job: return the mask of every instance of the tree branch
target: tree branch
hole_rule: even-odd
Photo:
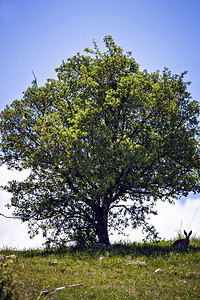
[[[37,80],[37,79],[32,69],[32,73],[34,77],[35,86],[38,87]]]
[[[2,216],[9,219],[18,219],[19,220],[20,219],[21,221],[21,218],[17,217],[5,216],[4,214],[0,213],[0,216]]]
[[[55,292],[56,291],[68,288],[82,286],[82,284],[71,284],[73,285],[64,286],[56,288],[52,290],[43,290],[38,297],[37,300],[41,298],[41,296],[45,295],[46,296],[49,294],[51,294]]]

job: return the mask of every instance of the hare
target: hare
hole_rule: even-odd
[[[180,239],[174,242],[172,246],[174,248],[185,248],[187,249],[189,245],[190,241],[189,238],[192,233],[192,231],[188,232],[190,233],[188,235],[184,229],[184,233],[186,237],[185,239]]]

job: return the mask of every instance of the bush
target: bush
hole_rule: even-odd
[[[20,298],[16,289],[16,284],[13,278],[12,272],[10,267],[9,263],[4,262],[0,262],[0,299],[3,300],[15,300]]]

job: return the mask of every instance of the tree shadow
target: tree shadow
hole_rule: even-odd
[[[156,243],[134,243],[132,244],[128,244],[119,246],[119,244],[115,245],[113,245],[113,247],[112,251],[114,255],[120,255],[127,256],[125,255],[138,256],[147,256],[145,257],[156,256],[165,255],[169,253],[171,250],[171,249],[170,245],[163,245],[165,244],[160,245]]]
[[[147,243],[131,243],[127,244],[123,243],[115,244],[105,247],[101,249],[96,249],[93,247],[86,247],[68,246],[56,247],[40,249],[32,249],[20,251],[14,251],[15,253],[17,255],[28,257],[36,257],[38,256],[43,257],[53,255],[64,256],[68,254],[77,257],[81,259],[85,259],[87,257],[95,257],[100,255],[121,256],[125,256],[129,255],[133,257],[143,256],[148,257],[155,257],[168,255],[170,253],[181,253],[196,252],[200,251],[200,240],[195,238],[195,243],[190,243],[189,250],[185,249],[173,249],[172,247],[173,241],[163,241]],[[5,251],[8,253],[13,252],[13,251]]]
[[[183,249],[181,248],[177,249],[173,249],[172,244],[174,243],[171,241],[165,241],[149,243],[143,243],[121,244],[115,244],[110,247],[107,249],[103,249],[101,250],[102,252],[109,251],[110,255],[123,256],[131,255],[132,256],[142,256],[151,257],[164,256],[169,254],[170,253],[181,253],[196,252],[200,251],[200,240],[198,240],[198,243],[189,246],[189,249]]]

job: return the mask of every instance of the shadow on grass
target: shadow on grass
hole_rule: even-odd
[[[187,249],[173,249],[172,246],[172,242],[168,242],[164,243],[163,242],[161,243],[151,243],[135,244],[125,245],[121,247],[123,248],[119,248],[119,251],[114,249],[115,250],[111,250],[117,255],[122,255],[143,256],[149,257],[152,256],[163,256],[167,255],[171,252],[187,253],[188,251]],[[190,251],[195,252],[200,251],[200,246],[190,246],[189,251],[192,252]]]
[[[171,252],[178,252],[185,253],[189,252],[185,249],[176,249],[176,250],[172,248],[172,241],[162,241],[158,242],[146,243],[114,244],[104,249],[95,249],[91,247],[86,248],[82,248],[74,246],[64,247],[47,248],[39,250],[34,250],[14,251],[26,257],[31,257],[40,256],[42,257],[52,255],[64,256],[68,254],[72,256],[77,257],[80,259],[84,259],[87,257],[93,257],[101,255],[120,256],[125,256],[129,255],[133,256],[144,256],[148,257],[153,256],[151,257],[163,256],[167,255]],[[193,243],[190,244],[189,251],[194,252],[200,251],[200,239],[195,239]]]

